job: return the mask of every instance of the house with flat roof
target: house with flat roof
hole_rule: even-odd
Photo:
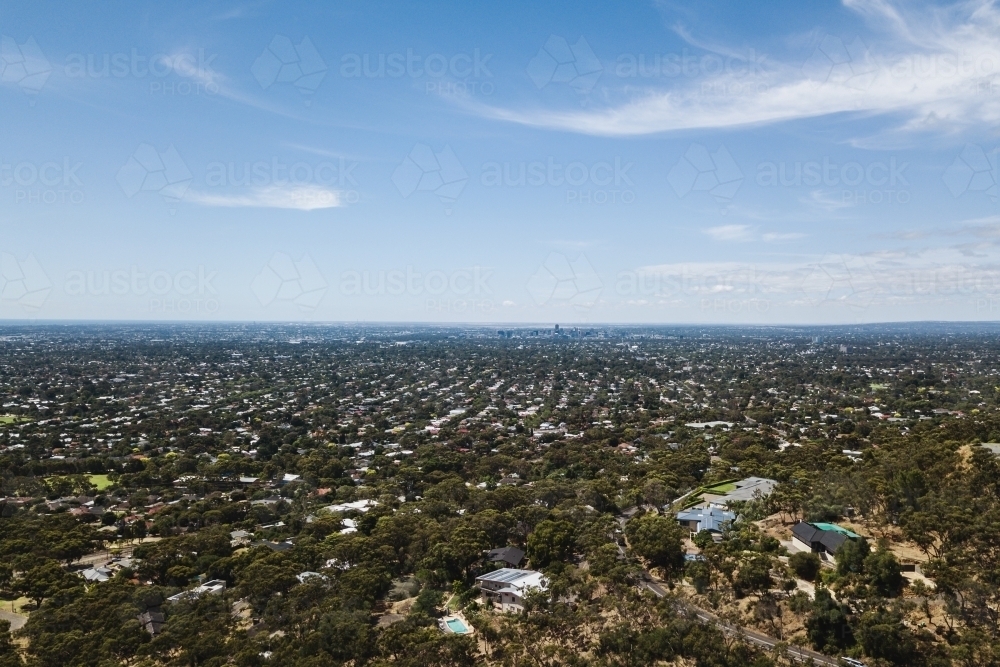
[[[777,485],[777,481],[770,479],[752,476],[738,481],[734,481],[709,490],[702,496],[710,507],[726,508],[732,502],[741,501],[745,502],[769,496]]]
[[[210,580],[192,589],[181,592],[166,599],[171,602],[176,602],[184,600],[194,600],[205,594],[216,594],[226,591],[226,584],[225,580]]]
[[[476,583],[482,594],[483,599],[492,603],[502,611],[507,612],[524,610],[524,598],[530,591],[535,590],[543,591],[547,590],[547,581],[541,573],[536,571],[511,568],[503,568],[498,570],[481,575],[476,578]]]
[[[856,540],[861,537],[852,531],[832,523],[814,522],[816,523],[800,522],[792,527],[792,545],[800,551],[816,553],[826,559],[835,555],[842,545],[849,540]]]

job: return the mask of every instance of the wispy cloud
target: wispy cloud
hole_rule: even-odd
[[[762,235],[763,240],[770,243],[795,240],[806,237],[806,235],[802,233],[780,233],[770,232]]]
[[[344,205],[343,198],[338,191],[316,186],[277,187],[271,186],[238,193],[221,193],[189,190],[184,200],[205,206],[226,207],[243,207],[289,209],[307,211],[339,207]]]
[[[707,235],[718,241],[742,241],[751,239],[751,228],[747,225],[735,225],[725,225],[712,227],[704,230]]]
[[[481,104],[471,107],[475,112],[491,118],[538,127],[605,136],[641,135],[686,129],[723,128],[772,123],[844,113],[893,114],[901,116],[900,131],[954,130],[963,126],[1000,121],[1000,95],[982,93],[1000,86],[1000,41],[996,37],[1000,24],[1000,13],[992,0],[975,0],[941,8],[922,8],[881,0],[844,0],[845,7],[865,18],[872,27],[879,49],[870,49],[863,39],[821,36],[810,51],[783,62],[770,57],[765,71],[755,71],[751,82],[743,70],[684,80],[668,89],[649,88],[622,101],[598,108],[564,110],[500,108]],[[705,91],[751,90],[750,94],[714,94]],[[711,45],[715,52],[726,54],[726,47]],[[677,29],[677,33],[694,43],[698,41]],[[621,86],[621,91],[634,90],[634,86]]]

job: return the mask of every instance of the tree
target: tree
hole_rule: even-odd
[[[835,557],[837,565],[837,572],[842,576],[849,574],[861,574],[864,569],[864,563],[866,558],[870,552],[870,548],[865,538],[847,539],[836,552]]]
[[[652,513],[632,519],[626,526],[625,530],[630,549],[654,567],[662,568],[668,577],[679,573],[684,566],[683,531],[675,520]]]
[[[17,647],[13,642],[10,633],[10,621],[4,619],[0,619],[0,667],[21,667],[23,663],[17,651]]]
[[[917,642],[912,634],[904,624],[904,616],[898,608],[889,609],[879,608],[864,613],[858,621],[857,634],[859,642],[867,655],[873,658],[882,659],[896,665],[914,665],[919,663]]]
[[[753,593],[760,594],[769,590],[773,583],[770,573],[771,565],[771,558],[764,554],[755,554],[741,563],[734,585],[734,591],[738,597]]]
[[[876,552],[872,553],[865,558],[863,567],[865,575],[868,581],[882,597],[896,597],[901,593],[905,583],[899,563],[893,553],[884,548],[879,548]]]
[[[23,573],[14,583],[14,591],[28,598],[34,602],[39,608],[44,600],[54,596],[61,591],[82,584],[81,580],[63,569],[55,560],[46,559]]]
[[[0,590],[7,590],[13,580],[14,569],[12,565],[8,563],[0,563]]]
[[[533,566],[538,567],[545,567],[553,562],[566,561],[572,554],[575,541],[575,528],[573,524],[564,520],[542,520],[528,537],[527,544],[527,554]]]
[[[837,603],[825,588],[818,588],[810,613],[805,625],[809,639],[815,649],[830,653],[835,653],[854,643],[854,639],[848,620],[846,606]]]
[[[821,561],[817,554],[809,552],[798,552],[790,556],[788,564],[790,568],[798,577],[807,581],[814,581],[820,572],[821,566]]]

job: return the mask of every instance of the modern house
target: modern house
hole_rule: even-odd
[[[836,524],[826,523],[816,523],[800,522],[792,527],[792,545],[800,551],[808,551],[820,554],[821,557],[828,559],[836,554],[842,545],[849,540],[855,540],[861,537],[855,533]]]
[[[701,496],[710,507],[725,508],[732,502],[741,501],[749,501],[769,496],[777,484],[775,480],[757,477],[749,477],[742,480],[732,482],[717,489],[709,489]]]
[[[167,598],[167,601],[176,602],[183,600],[193,600],[198,598],[205,594],[214,594],[226,591],[226,584],[225,580],[210,580],[193,589],[182,592]]]
[[[524,598],[530,591],[535,590],[543,591],[547,590],[547,582],[542,574],[536,571],[511,568],[504,568],[481,575],[476,578],[476,584],[480,588],[484,600],[491,602],[503,612],[524,611]]]
[[[511,567],[516,568],[522,563],[525,555],[524,551],[515,547],[509,546],[491,550],[487,554],[486,560],[489,562],[502,562]]]
[[[692,533],[697,533],[703,530],[719,533],[723,531],[723,524],[735,521],[737,515],[730,511],[711,506],[709,507],[692,508],[678,512],[676,517],[681,526],[685,527]]]

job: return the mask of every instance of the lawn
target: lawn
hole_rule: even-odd
[[[21,422],[25,422],[30,421],[26,418],[15,415],[0,415],[0,424],[12,424]]]
[[[729,493],[737,488],[735,484],[731,482],[722,483],[710,486],[704,487],[704,491],[713,493]]]
[[[113,484],[106,474],[92,474],[87,476],[92,484],[94,484],[98,491],[103,491],[110,487]]]
[[[98,491],[103,491],[109,488],[113,483],[106,474],[88,474],[86,476],[90,483],[94,485]],[[45,478],[47,479],[55,479],[61,476],[57,476],[55,477]]]

